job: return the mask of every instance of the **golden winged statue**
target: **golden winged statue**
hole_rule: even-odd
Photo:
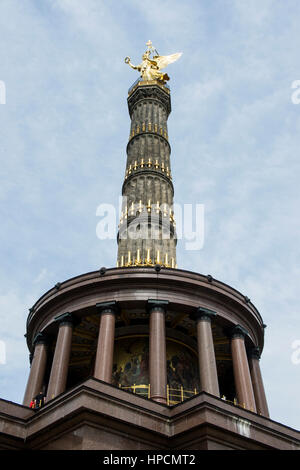
[[[166,66],[174,62],[179,59],[182,53],[175,53],[170,55],[164,56],[159,55],[157,51],[153,46],[151,41],[148,41],[146,45],[147,45],[147,49],[142,58],[142,62],[136,66],[131,63],[130,57],[125,57],[125,62],[132,68],[139,71],[141,74],[142,80],[148,81],[155,80],[159,80],[163,82],[169,80],[169,76],[165,73],[161,72]]]

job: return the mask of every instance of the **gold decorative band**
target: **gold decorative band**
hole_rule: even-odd
[[[177,265],[174,257],[170,258],[168,253],[162,253],[158,249],[154,254],[154,259],[151,258],[151,250],[152,249],[148,248],[144,257],[141,257],[141,250],[137,248],[137,252],[133,254],[131,251],[128,251],[127,255],[121,255],[120,259],[117,260],[117,267],[129,267],[140,266],[138,267],[155,266],[157,263],[163,267],[177,269]]]

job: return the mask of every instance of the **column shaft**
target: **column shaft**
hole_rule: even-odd
[[[158,306],[151,307],[150,316],[149,350],[149,368],[150,390],[150,398],[155,401],[166,404],[167,402],[167,375],[166,352],[165,314],[164,309]]]
[[[219,391],[219,387],[215,355],[210,319],[200,318],[197,321],[197,331],[198,347],[199,369],[200,376],[201,390],[216,396],[220,395]]]
[[[235,384],[238,402],[240,405],[251,411],[256,412],[256,407],[248,361],[244,340],[243,336],[233,336],[231,343],[232,356]]]
[[[113,309],[109,309],[101,312],[98,340],[96,358],[95,362],[94,377],[107,383],[111,383],[112,379],[113,359],[114,348],[115,326],[115,313]]]
[[[266,417],[269,417],[269,412],[265,392],[261,372],[259,363],[259,359],[255,357],[250,357],[250,369],[255,399],[257,411],[260,414]]]
[[[73,326],[71,322],[62,322],[59,327],[58,335],[53,359],[48,388],[47,395],[47,401],[48,401],[65,391],[67,380],[69,361],[71,350],[72,334]]]
[[[34,397],[42,391],[44,376],[46,367],[47,359],[47,347],[45,342],[38,342],[35,346],[31,367],[27,384],[23,402],[23,405],[28,406]]]

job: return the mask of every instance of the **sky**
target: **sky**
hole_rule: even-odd
[[[300,2],[296,0],[154,0],[150,2],[94,0],[0,0],[0,142],[0,251],[0,398],[22,403],[29,370],[28,352],[25,337],[27,312],[40,296],[57,283],[83,273],[116,265],[117,240],[100,240],[96,234],[98,206],[104,203],[118,205],[125,169],[130,120],[127,105],[127,91],[139,75],[123,62],[127,55],[135,65],[139,63],[149,38],[161,55],[183,52],[179,61],[169,66],[172,109],[168,122],[169,140],[172,148],[171,162],[176,204],[204,205],[204,244],[200,250],[186,250],[185,241],[179,239],[177,253],[178,268],[210,275],[247,295],[259,311],[266,325],[264,350],[260,361],[271,418],[293,428],[300,429],[300,323],[299,319],[300,261],[299,178],[300,106],[294,98],[292,85],[300,79],[299,60],[299,32]]]

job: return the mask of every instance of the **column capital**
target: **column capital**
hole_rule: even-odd
[[[38,333],[37,333],[35,337],[34,337],[32,342],[33,346],[36,346],[38,344],[46,344],[48,343],[48,339],[46,334],[41,332],[40,332]]]
[[[96,304],[97,312],[97,313],[101,315],[106,313],[113,314],[117,314],[119,309],[119,307],[117,301],[107,301],[109,302],[104,302],[98,303]]]
[[[66,312],[55,317],[54,319],[59,325],[59,327],[68,324],[73,326],[78,323],[79,320],[75,318],[73,314],[69,312]]]
[[[148,314],[149,313],[154,310],[164,312],[162,313],[166,313],[166,309],[169,302],[168,300],[149,299],[148,298],[147,305]]]
[[[232,340],[233,339],[238,338],[244,339],[246,338],[244,337],[248,335],[248,331],[243,327],[240,325],[235,325],[231,330],[230,335]]]
[[[257,347],[255,347],[251,349],[249,353],[249,357],[252,359],[260,360],[260,349]]]
[[[198,307],[194,312],[190,314],[190,318],[193,320],[200,321],[207,321],[211,322],[211,320],[217,316],[217,313],[215,311],[202,307]]]

